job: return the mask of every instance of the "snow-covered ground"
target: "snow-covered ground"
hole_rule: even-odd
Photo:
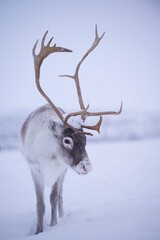
[[[6,151],[2,151],[0,154],[1,169],[0,174],[0,239],[4,240],[8,239],[49,240],[53,239],[58,240],[78,239],[89,240],[149,240],[160,240],[160,139],[153,140],[133,141],[128,142],[90,143],[88,146],[88,152],[93,165],[93,169],[91,173],[86,176],[80,176],[71,170],[67,173],[64,189],[64,197],[65,217],[59,220],[58,226],[52,227],[49,226],[50,218],[50,208],[48,195],[50,189],[46,188],[46,204],[47,208],[45,218],[45,223],[44,232],[38,235],[34,235],[36,228],[35,192],[27,163],[23,160],[18,150]]]

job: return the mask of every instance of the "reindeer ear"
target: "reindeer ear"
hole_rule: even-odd
[[[61,124],[54,121],[50,119],[49,121],[49,125],[48,126],[50,130],[51,130],[55,137],[56,136],[57,137],[61,135],[63,130],[63,126]]]

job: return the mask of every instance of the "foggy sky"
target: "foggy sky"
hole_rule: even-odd
[[[46,30],[49,30],[47,41],[54,35],[54,42],[59,46],[72,49],[74,53],[57,53],[49,56],[42,66],[41,83],[43,87],[54,103],[62,108],[70,111],[79,109],[76,91],[73,80],[65,78],[59,78],[58,75],[63,74],[73,74],[76,66],[78,62],[91,45],[94,39],[94,32],[95,24],[98,24],[98,31],[100,36],[105,30],[105,35],[97,48],[88,57],[83,64],[80,70],[80,78],[82,91],[84,98],[85,104],[90,104],[90,110],[94,109],[103,110],[118,110],[121,100],[126,110],[143,111],[160,111],[160,1],[152,0],[139,1],[111,0],[88,1],[84,0],[79,1],[67,0],[29,0],[25,1],[21,0],[0,0],[0,50],[1,54],[0,63],[1,68],[0,87],[0,112],[13,112],[28,109],[33,109],[46,102],[36,89],[34,78],[33,58],[31,53],[33,45],[38,38],[41,39]]]

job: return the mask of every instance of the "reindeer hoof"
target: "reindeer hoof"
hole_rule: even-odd
[[[37,227],[36,235],[43,232],[43,228],[41,227]]]

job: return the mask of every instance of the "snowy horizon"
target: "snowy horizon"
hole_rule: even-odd
[[[88,143],[97,142],[115,142],[132,141],[148,139],[155,139],[160,138],[160,112],[147,112],[149,111],[141,112],[127,111],[126,112],[124,108],[122,112],[119,116],[103,116],[103,122],[101,128],[100,134],[93,132],[94,136],[87,138]],[[6,114],[0,116],[0,151],[4,150],[15,149],[19,148],[19,135],[21,127],[23,123],[28,116],[32,110],[22,110],[24,111],[17,112],[10,114],[4,115]],[[89,124],[92,125],[96,123],[97,119],[91,118]]]

